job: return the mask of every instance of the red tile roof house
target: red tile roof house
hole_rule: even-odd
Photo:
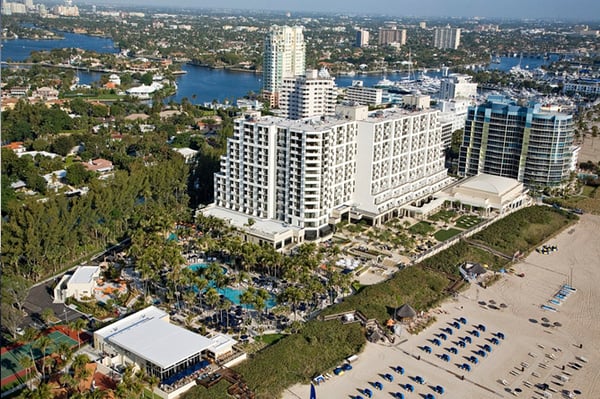
[[[99,158],[100,159],[91,160],[88,162],[82,164],[90,171],[92,171],[101,173],[108,172],[112,170],[113,170],[113,165],[111,161],[105,159]]]

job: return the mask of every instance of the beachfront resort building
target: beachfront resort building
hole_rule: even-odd
[[[447,186],[451,181],[446,172],[437,110],[415,111],[398,108],[368,113],[361,107],[341,106],[338,115],[292,120],[275,117],[236,119],[234,136],[228,140],[227,153],[221,159],[221,170],[215,174],[215,203],[202,211],[204,215],[230,211],[247,215],[247,232],[251,232],[260,218],[279,222],[282,228],[301,229],[297,236],[312,240],[329,236],[332,231],[331,225],[340,221],[342,217],[362,219],[376,225],[403,214],[401,206],[417,201]],[[231,217],[221,214],[223,219],[235,219],[233,212]],[[354,113],[344,108],[358,109]],[[279,250],[279,245],[271,242]]]
[[[465,130],[459,156],[459,175],[470,176],[482,173],[513,178],[525,184],[529,188],[561,185],[567,180],[574,164],[573,159],[577,152],[573,143],[574,135],[573,116],[564,113],[542,111],[540,103],[522,107],[509,99],[499,96],[490,96],[484,104],[469,108],[465,125]]]
[[[245,355],[234,356],[233,346],[238,342],[226,335],[218,334],[211,338],[206,337],[170,323],[169,314],[154,306],[150,306],[94,332],[94,348],[103,354],[102,363],[105,367],[116,368],[130,365],[160,379],[161,396],[170,398],[177,396],[196,385],[195,379],[191,377],[200,370],[214,363],[231,366],[245,359]]]
[[[322,68],[321,70],[308,70],[304,76],[290,77],[284,78],[279,98],[279,116],[289,119],[299,119],[324,115],[332,115],[335,113],[336,97],[337,95],[335,81],[326,69]]]
[[[265,98],[269,100],[271,107],[276,108],[279,104],[279,96],[283,83],[284,78],[300,76],[305,75],[305,45],[304,41],[303,28],[299,26],[290,27],[288,26],[272,26],[265,39],[264,48],[263,77],[263,93]]]
[[[435,28],[434,33],[434,47],[440,49],[457,49],[460,44],[461,28],[452,28],[448,25],[447,27]]]

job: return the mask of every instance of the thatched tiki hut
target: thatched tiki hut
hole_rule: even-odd
[[[417,316],[416,312],[409,304],[405,304],[398,308],[395,315],[396,319],[402,322],[410,322],[410,321]]]

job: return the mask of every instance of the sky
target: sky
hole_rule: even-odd
[[[591,21],[600,21],[600,0],[594,0],[379,0],[373,1],[363,0],[211,0],[129,0],[126,4],[135,5],[169,6],[204,8],[224,8],[266,10],[277,10],[295,12],[334,12],[364,14],[382,14],[392,16],[436,17],[486,17],[528,19],[579,19]],[[97,5],[108,4],[116,5],[120,2],[113,0],[83,0]]]

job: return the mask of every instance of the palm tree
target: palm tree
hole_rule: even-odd
[[[160,381],[159,377],[158,377],[155,375],[148,375],[146,379],[147,384],[148,383],[150,391],[151,391],[152,394],[152,398],[154,395],[154,390],[158,385]]]
[[[81,318],[78,318],[74,320],[69,324],[69,327],[77,333],[78,348],[82,347],[81,346],[81,341],[80,336],[87,324],[86,321]]]
[[[44,335],[42,335],[34,342],[34,346],[39,349],[41,353],[42,363],[42,377],[45,378],[45,374],[47,349],[53,344],[53,342],[48,336]]]
[[[50,386],[46,383],[40,383],[37,387],[37,388],[31,391],[28,391],[25,396],[28,399],[49,399],[53,397],[54,396],[51,391]]]
[[[204,297],[206,302],[210,307],[214,309],[214,308],[219,301],[220,299],[219,295],[217,291],[214,287],[211,287],[205,292]]]
[[[32,358],[27,356],[23,356],[19,358],[19,363],[22,368],[26,371],[25,379],[26,383],[29,383],[30,376],[30,372],[32,367],[35,368],[35,363],[32,359]]]
[[[61,361],[61,365],[66,365],[70,362],[73,355],[73,351],[69,344],[65,342],[60,342],[56,350],[57,354],[59,354]]]
[[[35,362],[36,359],[33,354],[33,349],[35,346],[35,341],[34,343],[35,338],[39,335],[38,331],[31,327],[26,327],[23,334],[23,339],[26,343],[30,343],[29,348],[29,359],[30,359],[36,373],[36,375],[39,374],[36,363]]]

